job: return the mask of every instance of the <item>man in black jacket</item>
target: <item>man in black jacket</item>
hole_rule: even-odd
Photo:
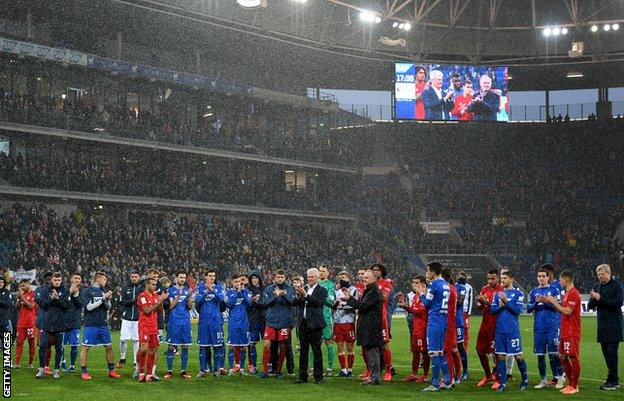
[[[623,341],[623,321],[622,317],[623,293],[622,287],[620,283],[612,279],[610,266],[606,264],[597,266],[596,270],[599,282],[590,293],[591,298],[587,306],[591,309],[596,309],[598,315],[597,340],[601,345],[602,351],[608,370],[607,381],[599,388],[605,390],[614,390],[620,387],[618,375],[618,353],[619,343]]]
[[[41,331],[39,343],[39,368],[35,378],[41,379],[45,376],[44,366],[47,346],[50,339],[54,337],[55,343],[55,359],[53,375],[54,378],[60,378],[59,368],[62,355],[62,337],[63,333],[67,328],[66,314],[70,307],[71,303],[70,294],[66,287],[62,286],[62,274],[56,271],[52,276],[50,285],[42,285],[41,291],[38,289],[35,300],[42,312],[39,327]]]
[[[360,301],[350,295],[349,291],[343,289],[343,295],[342,300],[347,302],[348,305],[358,310],[357,329],[357,343],[362,347],[366,354],[369,366],[367,367],[371,373],[369,378],[361,384],[366,385],[380,385],[380,349],[383,344],[382,329],[382,311],[383,297],[378,287],[375,273],[371,270],[367,270],[364,277],[365,288]]]
[[[78,355],[78,348],[80,344],[80,333],[83,302],[81,286],[82,282],[82,277],[80,273],[76,272],[72,274],[69,288],[70,298],[70,307],[66,314],[67,322],[67,328],[63,336],[63,345],[70,345],[70,365],[68,370],[65,356],[63,354],[62,366],[65,371],[71,373],[75,373],[75,365]]]
[[[315,267],[307,270],[307,278],[308,284],[307,288],[301,287],[295,289],[297,297],[295,303],[300,306],[301,311],[299,325],[300,344],[299,365],[299,380],[294,382],[299,384],[308,382],[308,367],[309,349],[312,348],[313,358],[313,365],[314,379],[316,384],[321,384],[323,377],[323,365],[321,347],[321,342],[322,332],[326,324],[323,315],[323,307],[327,294],[327,290],[318,284],[319,276],[319,271]]]
[[[9,321],[11,318],[13,311],[13,307],[15,303],[15,300],[5,280],[4,275],[0,274],[0,331],[3,333],[8,331],[12,331],[12,327],[16,326],[16,321],[11,322],[13,326],[9,327]]]
[[[266,307],[262,304],[263,290],[264,292],[263,279],[264,275],[258,270],[249,273],[249,284],[248,289],[252,298],[252,304],[247,311],[249,326],[249,363],[249,373],[255,373],[257,366],[257,359],[256,344],[261,341],[266,321]]]
[[[122,289],[120,302],[123,309],[120,336],[120,359],[116,366],[119,369],[123,367],[126,362],[127,342],[132,340],[133,348],[133,361],[135,368],[135,376],[138,376],[136,365],[136,359],[139,346],[138,327],[138,314],[137,299],[139,295],[143,290],[143,286],[140,281],[140,274],[134,270],[129,273],[129,281]]]

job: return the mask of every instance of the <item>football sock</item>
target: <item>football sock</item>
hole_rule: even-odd
[[[468,372],[468,358],[466,350],[463,344],[459,344],[459,352],[461,360],[462,372]]]
[[[417,352],[413,352],[412,359],[412,372],[415,376],[417,374],[420,364],[420,358],[421,354]]]
[[[245,368],[247,353],[246,347],[240,347],[240,365],[241,369],[243,369]]]
[[[341,369],[346,369],[346,355],[344,354],[339,354],[338,357]]]
[[[127,345],[126,340],[120,340],[120,359],[125,360],[126,358],[127,349]]]
[[[172,348],[168,348],[166,352],[166,360],[168,372],[173,370],[173,368],[174,351]]]
[[[450,375],[449,365],[448,365],[445,357],[444,356],[440,356],[440,363],[444,381],[445,385],[451,383],[452,378]]]
[[[435,386],[435,387],[439,387],[440,383],[440,378],[441,362],[444,358],[445,357],[436,355],[431,358],[432,360],[432,373],[431,384]]]
[[[330,344],[326,344],[327,350],[327,368],[328,370],[333,369],[334,357],[335,351],[333,342]]]
[[[78,346],[71,346],[70,355],[70,366],[75,366],[78,355]]]
[[[181,352],[181,369],[182,371],[186,371],[187,370],[188,362],[188,347],[182,347]]]
[[[580,371],[581,369],[580,364],[578,358],[574,357],[570,357],[571,371],[573,379],[571,380],[570,381],[570,385],[574,388],[578,388],[578,384],[580,376]]]
[[[228,365],[231,370],[234,366],[234,349],[231,345],[229,348],[228,346]]]
[[[489,364],[489,360],[487,355],[482,353],[478,353],[478,356],[483,369],[486,377],[490,377],[492,374],[492,372]]]
[[[430,369],[431,361],[431,357],[426,353],[424,354],[423,355],[423,374],[424,376],[428,376]]]
[[[258,367],[257,366],[257,355],[256,344],[253,344],[249,346],[249,362],[250,366]]]
[[[538,369],[541,380],[546,380],[546,364],[545,355],[538,355]],[[550,359],[551,369],[553,366],[552,362],[552,358]]]
[[[503,360],[498,360],[498,379],[501,386],[502,386],[506,385],[507,375],[506,359],[501,359]]]
[[[518,368],[520,372],[523,384],[528,382],[528,374],[526,360],[522,359],[517,362]]]

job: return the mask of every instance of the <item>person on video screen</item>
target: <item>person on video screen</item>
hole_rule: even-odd
[[[463,95],[455,97],[454,102],[454,106],[450,113],[453,118],[460,121],[473,121],[473,113],[469,112],[468,109],[469,105],[473,102],[473,83],[469,80],[465,80],[463,87]]]
[[[415,115],[417,120],[423,120],[425,117],[425,109],[424,104],[422,98],[422,93],[427,86],[426,77],[427,79],[427,72],[425,66],[416,66],[416,80],[415,84],[416,98],[416,102]]]
[[[422,91],[422,100],[424,104],[426,120],[449,120],[450,116],[449,112],[453,107],[453,98],[454,92],[449,90],[446,94],[442,89],[443,81],[443,74],[440,70],[435,70],[430,73],[430,87]]]
[[[474,94],[472,103],[468,107],[467,111],[473,113],[473,121],[496,121],[497,119],[496,115],[500,107],[500,95],[492,90],[492,80],[490,76],[486,75],[482,75],[479,80],[480,86],[480,90]]]

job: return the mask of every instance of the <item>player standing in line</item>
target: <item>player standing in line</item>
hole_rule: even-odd
[[[494,353],[495,349],[495,331],[497,316],[490,313],[490,307],[496,293],[503,291],[503,287],[499,284],[498,277],[498,272],[495,268],[487,272],[487,283],[481,290],[477,300],[477,308],[482,311],[482,319],[477,339],[476,350],[485,375],[476,385],[480,387],[487,385],[487,383],[496,381],[496,375],[493,374],[488,355],[492,355],[495,370],[497,361]]]
[[[247,308],[253,304],[248,290],[244,287],[241,274],[235,274],[232,278],[232,288],[227,291],[224,301],[228,310],[228,346],[233,352],[233,360],[230,361],[230,366],[234,365],[230,370],[230,374],[241,373],[241,350],[249,345],[248,334],[249,328],[249,324],[247,316]]]
[[[468,380],[468,371],[462,367],[464,367],[463,359],[466,354],[464,347],[465,323],[463,312],[464,306],[464,302],[466,295],[466,288],[463,284],[456,282],[454,285],[457,295],[457,301],[455,309],[456,339],[457,340],[456,344],[457,352],[453,354],[453,358],[455,377],[456,378],[455,382],[458,383]]]
[[[55,352],[55,358],[53,376],[55,378],[60,378],[60,373],[59,369],[62,356],[62,335],[67,326],[66,322],[65,313],[69,310],[71,302],[69,292],[62,284],[62,276],[60,272],[55,272],[50,277],[50,284],[41,286],[35,294],[35,301],[40,308],[39,327],[41,331],[40,335],[39,352],[39,368],[35,378],[40,379],[45,376],[45,369],[46,353],[51,338],[54,338]]]
[[[452,385],[457,384],[461,381],[459,380],[461,365],[457,345],[458,341],[457,332],[457,322],[456,317],[458,301],[458,297],[457,290],[452,281],[452,273],[450,269],[446,268],[442,270],[442,277],[449,285],[450,293],[447,314],[447,327],[445,336],[444,353],[452,383]]]
[[[28,367],[32,370],[34,360],[36,343],[35,332],[36,330],[35,323],[38,310],[38,307],[35,301],[35,293],[31,288],[28,278],[20,281],[19,286],[16,305],[19,313],[17,325],[17,340],[15,362],[12,368],[20,368],[24,342],[28,341],[29,352]]]
[[[205,281],[198,286],[196,300],[196,308],[199,313],[198,333],[199,357],[199,361],[200,371],[197,377],[204,377],[213,370],[215,375],[220,374],[225,374],[224,365],[225,354],[223,340],[223,318],[221,310],[221,304],[224,300],[225,296],[225,292],[221,285],[216,280],[216,271],[212,269],[208,269],[205,274]],[[214,365],[212,362],[211,351],[214,351]]]
[[[94,276],[92,286],[84,290],[84,325],[82,349],[80,354],[81,372],[81,378],[84,380],[91,380],[87,365],[88,353],[91,347],[100,346],[104,346],[105,350],[108,367],[108,377],[117,379],[122,376],[115,371],[114,356],[111,344],[111,338],[107,319],[108,311],[111,307],[111,301],[112,291],[103,292],[109,280],[104,272],[97,272]]]
[[[523,312],[524,302],[524,294],[519,290],[514,287],[514,274],[509,270],[501,274],[501,280],[504,290],[495,294],[490,311],[492,314],[499,315],[496,321],[495,342],[495,350],[498,360],[499,385],[496,390],[500,392],[506,390],[507,374],[506,360],[509,355],[513,355],[518,365],[522,379],[519,390],[524,391],[528,386],[528,375],[526,362],[523,357],[522,344],[518,316]]]
[[[436,392],[442,389],[452,390],[452,378],[449,373],[449,369],[444,354],[444,348],[448,319],[447,317],[451,292],[449,284],[442,277],[442,265],[438,262],[432,262],[428,264],[427,275],[431,282],[425,295],[423,287],[419,287],[420,297],[423,304],[428,311],[427,334],[428,353],[432,360],[432,377],[430,381],[431,385],[422,390],[428,392]],[[440,371],[443,375],[443,384],[440,383]]]
[[[559,391],[567,395],[574,394],[579,392],[578,385],[581,370],[579,356],[580,358],[581,314],[581,297],[579,292],[574,286],[574,274],[566,270],[561,272],[560,277],[560,284],[566,292],[563,301],[560,305],[557,299],[553,296],[542,298],[542,301],[548,302],[562,314],[560,327],[561,335],[559,346],[559,355],[570,385]]]
[[[470,318],[474,302],[474,288],[469,284],[466,272],[460,271],[457,277],[457,284],[463,286],[465,291],[464,300],[462,305],[463,309],[461,316],[463,316],[464,321],[463,338],[463,346],[459,348],[463,372],[461,377],[461,381],[467,381],[469,377],[468,358],[467,351],[469,348]]]
[[[263,351],[263,372],[259,377],[264,379],[269,377],[269,363],[271,359],[271,352],[277,353],[277,366],[272,366],[271,369],[276,374],[276,378],[282,379],[281,368],[285,358],[286,348],[285,343],[289,340],[293,324],[293,320],[291,308],[295,299],[295,292],[292,286],[285,282],[286,277],[284,271],[280,269],[275,272],[274,283],[266,287],[263,296],[262,304],[267,307],[266,322],[266,326],[264,334]]]
[[[428,354],[426,333],[427,329],[427,310],[421,300],[419,293],[426,293],[426,278],[422,276],[417,276],[411,281],[412,291],[415,295],[410,301],[409,298],[399,300],[398,306],[404,309],[412,318],[412,327],[410,331],[410,349],[412,353],[412,372],[401,380],[407,382],[413,381],[419,383],[426,382],[428,377],[430,365],[430,358]],[[423,375],[419,377],[418,371],[421,361],[421,356],[423,363]]]
[[[549,363],[554,376],[548,384],[557,385],[557,388],[561,388],[565,380],[564,370],[561,364],[560,358],[555,354],[549,354]],[[561,284],[559,279],[555,279],[555,269],[553,265],[547,262],[540,267],[548,272],[548,281],[549,285],[559,292],[561,299],[565,296],[565,290]],[[556,327],[560,327],[561,314],[556,314]]]
[[[334,319],[334,340],[337,344],[338,348],[338,358],[341,366],[340,377],[353,377],[352,369],[354,361],[355,327],[355,310],[341,299],[344,295],[343,289],[347,289],[351,297],[358,299],[358,292],[356,287],[351,285],[349,273],[346,271],[341,271],[338,275],[338,282],[335,291],[335,301],[333,306],[334,312],[333,321]]]
[[[250,273],[249,278],[250,285],[248,287],[252,301],[252,306],[248,308],[249,334],[249,345],[248,349],[249,363],[248,372],[252,374],[256,373],[257,369],[257,355],[256,344],[262,340],[263,333],[266,322],[266,309],[262,303],[262,297],[264,289],[263,282],[263,274],[258,270]]]
[[[323,309],[323,315],[326,325],[323,330],[322,339],[324,340],[327,350],[327,366],[325,376],[333,376],[333,367],[335,351],[333,340],[333,318],[332,307],[335,301],[335,284],[330,280],[331,272],[329,266],[323,265],[319,267],[319,280],[318,284],[325,288],[327,291],[327,297]],[[311,357],[310,360],[314,360]]]
[[[163,309],[163,302],[169,295],[165,292],[159,295],[156,288],[158,281],[154,278],[145,280],[145,291],[141,292],[137,297],[138,319],[138,324],[139,340],[140,344],[137,356],[137,363],[136,368],[139,372],[138,381],[153,382],[152,371],[159,344],[158,333],[158,311]]]
[[[122,317],[120,335],[120,359],[115,368],[121,369],[126,362],[127,342],[132,340],[133,348],[133,354],[134,378],[139,374],[136,368],[139,345],[138,323],[139,315],[137,301],[139,294],[143,291],[143,287],[140,282],[140,276],[138,272],[133,271],[129,273],[129,281],[122,290],[121,299],[121,305],[124,307]]]
[[[188,348],[192,341],[190,314],[190,310],[193,309],[194,296],[188,287],[184,285],[186,282],[187,273],[182,270],[176,271],[176,285],[170,287],[167,291],[170,302],[169,308],[171,312],[169,318],[169,323],[167,333],[167,341],[168,346],[166,355],[168,371],[164,377],[164,379],[173,379],[173,363],[175,352],[178,346],[181,348],[181,378],[188,379],[192,377],[187,373],[188,360]]]
[[[64,355],[63,357],[62,366],[66,372],[75,373],[75,366],[78,355],[78,347],[80,343],[81,313],[84,306],[83,297],[83,293],[81,289],[82,277],[80,273],[76,272],[72,274],[69,291],[71,298],[70,308],[67,312],[67,330],[63,335],[63,345],[70,345],[70,365],[68,370],[67,365]]]
[[[384,345],[382,347],[382,354],[385,367],[385,373],[382,379],[384,381],[391,381],[392,377],[392,357],[389,344],[391,337],[391,335],[388,323],[388,300],[393,289],[393,283],[391,279],[387,278],[388,273],[386,267],[380,263],[376,263],[371,268],[378,280],[378,285],[383,297],[382,316],[382,336]]]
[[[542,381],[534,387],[538,389],[547,388],[549,384],[546,378],[546,353],[558,357],[560,317],[558,310],[548,302],[544,302],[544,297],[554,296],[560,303],[561,297],[558,289],[548,284],[548,273],[546,269],[539,269],[537,275],[538,286],[531,290],[527,307],[527,313],[534,313],[534,352],[538,358],[538,370]],[[561,389],[566,379],[560,376],[556,387]],[[559,372],[553,371],[553,375],[557,376]]]

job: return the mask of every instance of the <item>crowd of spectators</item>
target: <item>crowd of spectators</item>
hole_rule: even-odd
[[[334,164],[352,164],[355,159],[349,148],[334,146],[329,135],[330,121],[345,112],[337,112],[333,115],[310,116],[285,106],[243,99],[230,99],[226,102],[216,104],[205,110],[190,112],[174,100],[162,100],[151,109],[143,107],[99,101],[92,95],[56,97],[50,96],[35,97],[0,89],[0,121],[13,122],[59,128],[145,140],[215,149],[219,149],[320,162],[330,161]]]
[[[111,149],[73,149],[52,145],[42,146],[9,155],[0,152],[0,179],[13,186],[62,190],[70,191],[197,201],[204,202],[248,205],[336,212],[348,212],[352,210],[349,200],[356,178],[352,176],[333,177],[331,172],[324,172],[321,178],[324,182],[333,181],[326,185],[318,185],[308,191],[286,190],[283,173],[278,167],[260,163],[226,162],[214,158],[207,161],[180,159],[161,153],[123,156]]]
[[[152,266],[170,274],[179,269],[184,269],[197,279],[207,266],[217,268],[220,279],[226,279],[234,272],[248,272],[260,270],[267,274],[280,268],[292,273],[304,274],[308,268],[327,262],[337,272],[345,268],[355,274],[358,268],[377,262],[385,262],[402,280],[404,275],[395,256],[384,253],[384,249],[371,236],[348,227],[256,220],[244,220],[208,215],[192,215],[124,209],[81,207],[64,216],[43,204],[37,205],[16,203],[0,211],[0,266],[11,271],[37,269],[39,273],[48,270],[59,270],[66,274],[79,270],[88,281],[96,271],[106,271],[115,285],[122,283],[130,270],[145,271]]]

